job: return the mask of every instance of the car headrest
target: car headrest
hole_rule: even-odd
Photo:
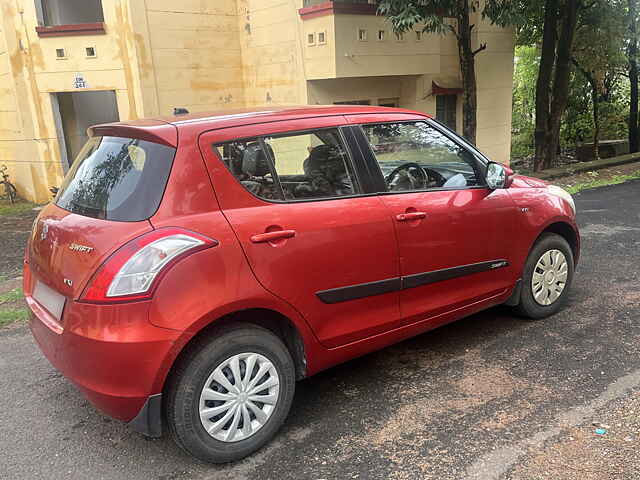
[[[242,171],[247,175],[257,177],[262,177],[271,173],[268,160],[259,142],[252,142],[246,146],[242,159]],[[273,157],[273,151],[269,145],[265,144],[267,148]]]
[[[306,175],[309,175],[313,171],[318,169],[323,170],[330,170],[336,168],[345,169],[342,163],[343,157],[340,148],[335,146],[325,144],[317,146],[311,149],[309,156],[305,161],[303,165]]]

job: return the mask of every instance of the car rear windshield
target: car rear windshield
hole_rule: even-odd
[[[95,218],[118,221],[139,221],[147,219],[155,213],[161,200],[171,168],[175,152],[174,148],[138,139],[114,137],[91,137],[84,146],[64,180],[55,201],[58,206],[73,213]]]

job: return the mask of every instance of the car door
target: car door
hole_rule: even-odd
[[[372,194],[366,178],[357,170],[362,157],[354,157],[351,151],[355,141],[350,130],[343,131],[344,116],[271,123],[225,129],[202,134],[199,142],[223,212],[233,228],[255,275],[265,288],[300,311],[325,347],[335,347],[386,331],[399,322],[399,274],[397,244],[393,225],[380,197]]]
[[[360,124],[359,137],[374,172],[378,166],[378,189],[396,230],[399,246],[402,289],[400,298],[402,322],[409,323],[444,314],[503,294],[513,287],[518,274],[512,259],[516,206],[506,190],[489,190],[484,181],[486,163],[474,153],[426,119],[382,122],[362,116],[349,121]]]

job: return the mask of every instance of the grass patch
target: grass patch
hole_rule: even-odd
[[[7,200],[0,202],[0,216],[17,216],[31,210],[37,206],[36,204],[24,201],[19,201],[14,204],[10,204]]]
[[[623,183],[630,180],[640,179],[640,170],[627,175],[617,175],[606,178],[597,178],[597,172],[591,172],[595,174],[594,179],[587,182],[577,184],[567,188],[567,191],[572,194],[575,194],[581,191],[599,187]]]
[[[16,302],[22,300],[23,296],[23,292],[21,288],[16,288],[16,289],[0,294],[0,305],[8,303]]]
[[[17,309],[0,310],[0,327],[3,327],[15,322],[26,321],[29,317],[29,311],[25,308],[19,308]]]

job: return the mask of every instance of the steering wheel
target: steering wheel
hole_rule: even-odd
[[[429,179],[428,175],[419,164],[413,162],[409,162],[399,166],[393,170],[390,174],[386,176],[385,181],[388,186],[391,187],[401,173],[402,172],[406,172],[404,180],[411,183],[411,188],[407,188],[408,190],[419,189],[425,186]],[[412,170],[418,173],[417,178],[412,174]],[[419,181],[418,185],[414,184]]]
[[[425,172],[429,178],[428,184],[425,186],[442,187],[448,180],[441,174],[435,170],[423,167],[422,167]]]
[[[408,162],[394,169],[390,174],[386,176],[385,181],[390,188],[402,172],[406,172],[405,177],[402,181],[411,183],[406,190],[417,190],[433,186],[441,186],[447,181],[441,174],[433,170],[425,168],[414,162]]]

